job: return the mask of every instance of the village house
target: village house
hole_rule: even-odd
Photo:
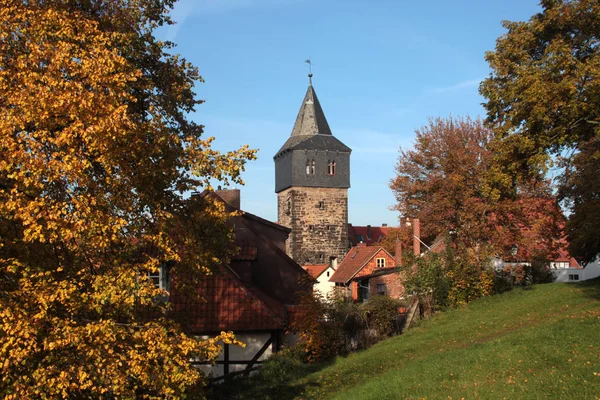
[[[315,280],[314,291],[319,293],[326,299],[330,298],[332,294],[335,287],[334,283],[329,281],[331,277],[335,272],[337,266],[335,262],[329,264],[315,265],[305,265],[301,267],[306,270]]]
[[[253,370],[265,359],[295,338],[287,332],[294,307],[297,303],[297,293],[312,289],[313,278],[285,253],[285,242],[291,230],[240,209],[240,190],[228,190],[203,193],[200,197],[209,196],[225,203],[226,212],[239,211],[238,215],[231,218],[230,222],[235,232],[235,245],[240,249],[229,264],[205,278],[197,289],[203,299],[191,301],[171,290],[172,315],[188,333],[200,337],[210,337],[225,331],[233,331],[237,339],[245,343],[246,348],[226,345],[215,366],[200,362],[197,366],[215,378]]]
[[[352,247],[340,264],[330,280],[342,294],[353,299],[355,301],[362,302],[374,295],[387,295],[398,298],[403,294],[403,287],[400,281],[400,277],[397,273],[398,267],[395,257],[393,256],[382,247],[378,246],[367,246],[366,243],[361,243],[356,246]]]

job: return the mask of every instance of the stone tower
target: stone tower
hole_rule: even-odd
[[[293,128],[291,135],[274,157],[276,177],[275,182],[275,191],[278,196],[278,222],[292,230],[286,245],[287,254],[301,265],[329,263],[334,258],[341,260],[348,250],[348,189],[350,185],[350,157],[351,149],[333,136],[312,84],[312,74],[309,74],[310,83]]]

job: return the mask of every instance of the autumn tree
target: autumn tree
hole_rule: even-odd
[[[401,215],[420,219],[422,236],[438,237],[446,242],[448,250],[447,268],[453,275],[453,282],[460,286],[477,286],[480,280],[468,285],[463,278],[481,275],[491,256],[498,255],[509,260],[513,246],[520,246],[520,256],[532,257],[538,254],[551,255],[560,236],[561,212],[551,195],[548,183],[541,174],[521,183],[516,197],[507,197],[495,186],[498,170],[493,153],[494,133],[482,121],[468,118],[437,118],[417,131],[413,149],[401,150],[396,167],[396,174],[390,185],[397,201],[396,208]],[[475,293],[486,293],[482,288],[474,288]],[[474,267],[481,269],[479,273],[473,274]]]
[[[479,91],[488,101],[484,104],[488,114],[488,122],[501,140],[499,159],[503,164],[504,181],[514,184],[508,188],[514,190],[517,181],[531,173],[546,169],[556,161],[568,171],[560,180],[565,203],[571,210],[568,233],[572,252],[587,261],[593,260],[600,251],[600,243],[594,239],[598,234],[587,227],[588,221],[597,221],[600,216],[599,194],[595,185],[576,184],[587,178],[592,170],[599,170],[599,151],[592,149],[600,134],[600,3],[596,0],[545,0],[540,3],[543,10],[526,22],[503,22],[507,32],[498,39],[495,50],[487,53],[486,58],[492,69],[491,75],[483,81]],[[584,162],[580,153],[585,153],[589,161]]]
[[[169,305],[159,300],[165,295],[148,280],[146,275],[168,262],[173,265],[172,275],[190,277],[190,283],[228,259],[230,249],[223,208],[211,203],[193,204],[183,195],[201,187],[209,188],[210,179],[239,182],[244,163],[255,155],[245,147],[222,155],[211,148],[212,138],[204,138],[202,128],[186,117],[200,102],[194,98],[193,85],[201,79],[196,69],[185,60],[168,52],[170,44],[156,40],[152,30],[170,21],[166,12],[173,5],[173,0],[85,0],[0,0],[0,344],[0,396],[7,399],[42,398],[181,398],[191,386],[201,383],[199,372],[188,364],[191,357],[214,358],[219,349],[214,340],[199,341],[187,336],[166,317]]]

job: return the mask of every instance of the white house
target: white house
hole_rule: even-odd
[[[317,282],[313,287],[315,291],[320,292],[327,299],[335,288],[335,283],[329,281],[330,277],[335,273],[334,263],[330,264],[312,265],[306,265],[302,266]]]

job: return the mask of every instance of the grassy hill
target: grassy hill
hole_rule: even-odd
[[[589,283],[540,285],[479,300],[461,308],[442,313],[399,336],[380,343],[368,350],[337,359],[334,363],[309,373],[300,369],[290,374],[296,376],[275,385],[260,379],[248,382],[241,392],[225,394],[229,398],[391,399],[474,399],[600,399],[600,279]]]

